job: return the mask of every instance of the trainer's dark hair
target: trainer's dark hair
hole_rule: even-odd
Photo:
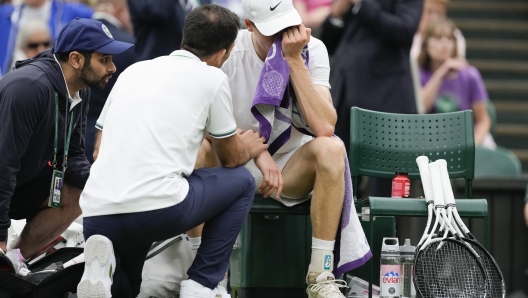
[[[229,50],[236,38],[240,27],[240,22],[238,16],[229,10],[220,6],[212,4],[208,4],[200,6],[189,13],[185,21],[183,32],[183,37],[181,49],[187,50],[193,53],[202,59],[206,58],[223,49]]]

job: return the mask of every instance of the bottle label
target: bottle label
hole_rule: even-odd
[[[404,194],[404,190],[401,181],[397,180],[398,179],[393,179],[392,184],[392,193],[391,197],[396,198],[402,198]]]
[[[404,193],[404,197],[409,197],[410,193],[410,181],[408,180],[406,181],[405,182]]]
[[[381,265],[380,284],[380,296],[401,296],[402,275],[401,272],[401,265]]]

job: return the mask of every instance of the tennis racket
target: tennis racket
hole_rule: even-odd
[[[488,297],[505,297],[506,293],[506,288],[502,272],[492,255],[478,241],[471,233],[460,217],[456,208],[456,204],[449,177],[447,163],[445,160],[438,160],[437,162],[440,166],[441,179],[444,192],[444,196],[448,213],[453,215],[453,226],[457,227],[456,232],[473,250],[479,257],[485,269],[488,280],[488,287],[487,289]]]
[[[416,254],[414,265],[414,281],[416,289],[420,296],[426,298],[449,297],[463,297],[474,298],[487,297],[487,285],[488,281],[483,264],[470,247],[458,237],[445,212],[443,193],[439,164],[435,162],[428,164],[431,177],[436,217],[435,226]],[[434,237],[440,233],[434,233],[436,226],[442,221],[440,229],[448,229],[456,238],[447,238],[447,233],[442,237]]]
[[[419,156],[416,160],[418,167],[423,188],[428,211],[428,215],[426,227],[422,236],[417,246],[418,250],[422,244],[428,236],[428,232],[432,221],[434,205],[433,204],[434,202],[432,186],[430,174],[428,166],[429,160],[427,156]]]

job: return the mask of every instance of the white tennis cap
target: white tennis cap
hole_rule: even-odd
[[[258,30],[265,36],[271,36],[288,27],[300,25],[302,22],[300,15],[293,6],[292,0],[242,0],[243,9],[246,17],[255,24]]]

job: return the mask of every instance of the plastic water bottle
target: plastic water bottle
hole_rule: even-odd
[[[390,298],[401,297],[402,293],[402,275],[399,245],[398,238],[385,238],[383,239],[380,263],[380,298]],[[387,244],[391,242],[395,244]]]
[[[415,246],[411,246],[410,239],[405,239],[405,242],[403,246],[400,246],[400,252],[403,276],[403,290],[402,297],[407,298],[412,298],[416,297],[416,292],[414,286],[412,273],[413,269],[415,250]]]

